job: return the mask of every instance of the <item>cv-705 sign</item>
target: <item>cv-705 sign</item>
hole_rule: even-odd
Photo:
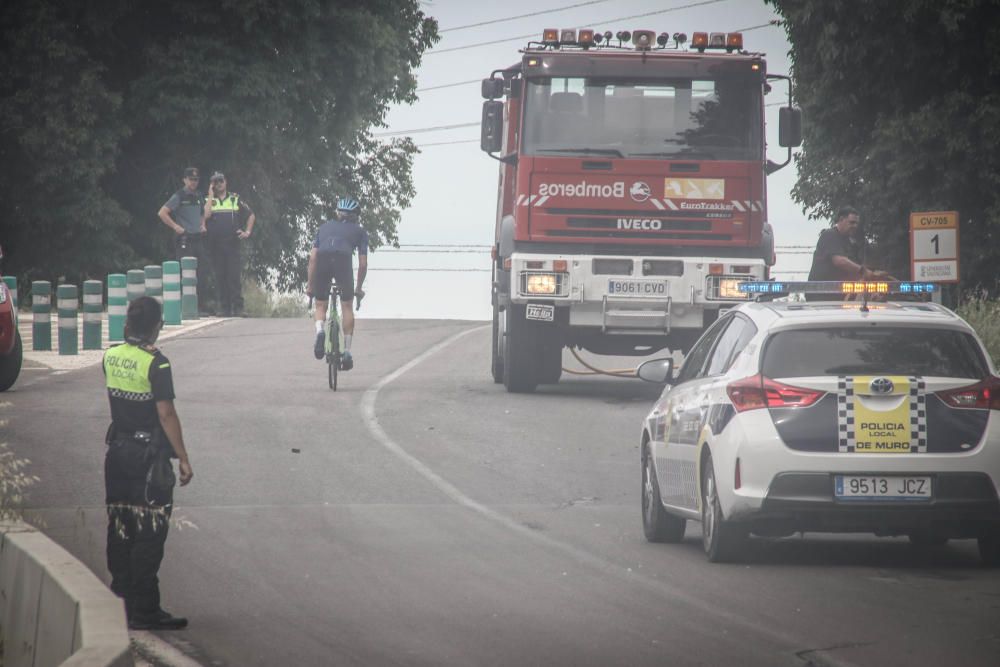
[[[911,273],[913,281],[959,282],[959,266],[958,211],[932,211],[930,212],[914,212],[910,214],[911,260]]]

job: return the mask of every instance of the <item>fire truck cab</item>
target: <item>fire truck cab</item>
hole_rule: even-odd
[[[780,165],[766,160],[763,98],[770,89],[768,80],[789,78],[768,74],[762,54],[744,52],[740,33],[695,33],[688,47],[686,35],[635,31],[610,32],[545,30],[542,42],[530,42],[515,65],[494,71],[483,83],[482,149],[500,162],[493,260],[493,316],[492,375],[511,392],[533,391],[538,384],[558,382],[562,371],[562,348],[569,346],[604,355],[647,355],[663,349],[686,351],[723,309],[748,298],[736,288],[740,281],[766,279],[774,257],[774,240],[767,219],[765,176],[791,161],[791,148],[801,143],[800,113],[790,103],[779,111],[779,144],[788,148],[788,159]]]

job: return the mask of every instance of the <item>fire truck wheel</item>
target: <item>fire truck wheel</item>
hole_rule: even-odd
[[[542,384],[555,384],[559,382],[562,372],[562,353],[563,345],[557,340],[550,340],[546,339],[540,346],[538,367],[539,381]]]
[[[23,353],[20,334],[16,332],[15,344],[10,354],[6,355],[0,356],[0,391],[5,391],[13,385],[17,378],[21,369]]]
[[[504,312],[505,320],[503,343],[503,377],[505,388],[512,393],[530,393],[536,389],[538,382],[535,372],[535,365],[537,358],[538,341],[533,337],[530,324],[525,317],[525,306],[510,304]]]
[[[500,319],[501,315],[499,311],[498,306],[494,303],[493,310],[492,336],[491,371],[493,379],[495,383],[503,383],[503,367],[504,365],[501,345],[500,324]]]

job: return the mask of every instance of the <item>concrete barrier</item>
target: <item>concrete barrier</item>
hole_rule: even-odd
[[[134,667],[122,601],[113,595],[93,573],[64,549],[42,533],[21,522],[0,523],[0,635],[3,639],[2,664],[6,667],[94,667]]]

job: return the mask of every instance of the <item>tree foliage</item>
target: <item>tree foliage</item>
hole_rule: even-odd
[[[961,271],[964,286],[998,289],[996,268],[1000,261],[1000,151],[1000,79],[1000,3],[996,0],[909,0],[905,2],[856,2],[852,0],[767,0],[782,17],[790,44],[796,98],[804,113],[804,147],[797,159],[799,177],[792,196],[815,218],[827,217],[843,203],[859,207],[878,262],[900,276],[909,276],[908,216],[911,211],[956,210],[960,211]]]
[[[4,202],[0,239],[8,256],[6,269],[25,277],[93,278],[171,256],[171,233],[157,220],[156,211],[180,185],[183,167],[197,165],[205,178],[215,169],[226,173],[230,188],[253,207],[259,220],[249,243],[249,268],[259,278],[286,288],[302,282],[309,234],[330,212],[335,199],[348,193],[365,203],[364,221],[374,246],[395,242],[400,213],[412,199],[411,163],[417,149],[409,139],[381,142],[372,136],[373,128],[383,127],[388,105],[416,101],[414,72],[424,51],[437,39],[437,22],[424,16],[417,0],[222,0],[207,4],[190,0],[156,3],[133,0],[5,0],[0,6],[0,201]]]

